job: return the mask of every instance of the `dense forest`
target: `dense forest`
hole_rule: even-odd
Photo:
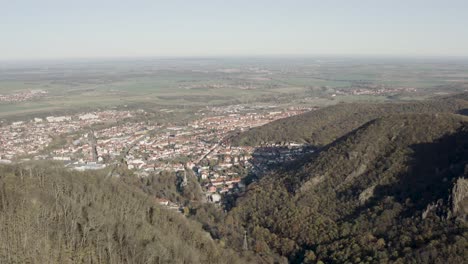
[[[235,136],[231,142],[235,145],[241,145],[258,146],[267,143],[285,143],[289,142],[308,143],[312,145],[321,147],[331,143],[338,138],[372,120],[376,118],[388,115],[402,113],[457,113],[466,111],[468,108],[468,92],[460,95],[424,101],[411,102],[375,103],[343,103],[323,108],[296,116],[275,121],[260,127],[254,128],[248,131]]]
[[[250,249],[258,254],[274,258],[279,255],[286,257],[293,263],[463,263],[468,259],[468,226],[466,222],[468,206],[468,122],[464,116],[449,114],[405,114],[389,116],[373,120],[342,137],[316,154],[284,166],[280,169],[264,177],[258,182],[250,185],[247,194],[238,200],[236,205],[217,225],[218,236],[225,236],[234,248],[240,248],[239,231],[246,230],[249,235]]]
[[[186,219],[182,214],[160,207],[152,196],[146,194],[135,185],[126,183],[121,179],[111,178],[100,172],[89,172],[83,173],[66,170],[60,165],[50,163],[26,164],[0,167],[0,263],[245,263],[250,261],[223,247],[212,239],[209,234],[203,231],[199,223]]]

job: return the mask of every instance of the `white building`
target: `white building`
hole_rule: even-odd
[[[18,122],[13,122],[12,125],[14,126],[18,126],[23,124],[25,122],[21,121],[16,121]]]
[[[97,119],[98,117],[97,115],[90,113],[86,113],[88,114],[80,115],[79,118],[81,120],[86,120]]]
[[[46,118],[47,121],[52,123],[55,122],[60,122],[67,121],[71,120],[71,117],[69,116],[59,116],[57,117],[51,116],[47,117]]]

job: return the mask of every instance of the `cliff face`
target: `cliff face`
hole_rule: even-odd
[[[452,208],[453,216],[460,220],[465,222],[468,221],[468,179],[464,178],[459,178],[456,182],[456,183],[452,191]]]

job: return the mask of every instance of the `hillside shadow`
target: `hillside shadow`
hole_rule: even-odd
[[[283,183],[289,193],[293,194],[308,178],[309,174],[305,174],[300,171],[304,164],[309,163],[321,152],[325,151],[338,145],[344,140],[356,133],[357,130],[361,128],[366,128],[375,122],[375,120],[371,120],[355,130],[353,130],[338,138],[329,144],[321,146],[308,144],[301,146],[294,147],[288,146],[266,146],[258,147],[253,151],[252,158],[248,160],[253,166],[249,171],[248,175],[242,179],[247,186],[263,177],[263,175],[273,172],[278,172],[278,174],[291,175],[297,174],[299,177],[290,177],[283,179]],[[282,153],[288,153],[285,159],[277,158]]]
[[[414,210],[425,210],[431,204],[439,203],[447,205],[455,179],[463,175],[468,161],[468,131],[461,130],[453,134],[444,136],[433,143],[427,143],[417,144],[410,146],[413,152],[405,165],[407,168],[404,173],[396,176],[397,182],[389,185],[377,186],[374,190],[373,196],[363,205],[346,218],[351,218],[356,217],[361,213],[373,206],[381,204],[386,197],[393,197],[397,203],[406,205],[405,211],[403,211],[401,216],[409,216],[414,214]]]
[[[468,108],[467,108],[460,110],[457,112],[458,114],[468,116]]]
[[[253,165],[244,181],[248,184],[260,178],[264,175],[268,173],[279,169],[283,169],[297,163],[314,154],[318,149],[318,147],[310,145],[303,145],[299,146],[264,146],[256,148],[252,154],[252,156],[248,161]]]
[[[248,161],[252,164],[246,176],[242,178],[242,182],[247,186],[261,179],[265,175],[277,171],[281,171],[299,167],[310,159],[319,149],[318,147],[310,145],[303,145],[299,146],[266,146],[258,147],[253,151],[252,156]],[[243,196],[244,192],[240,192],[226,193],[223,200],[224,209],[228,211],[235,205],[236,201],[239,197]]]
[[[266,146],[258,147],[255,149],[249,162],[253,164],[252,168],[249,172],[248,176],[244,178],[244,181],[247,185],[259,179],[264,175],[270,172],[276,171],[294,174],[294,171],[298,172],[304,164],[310,162],[313,157],[317,156],[320,152],[325,151],[338,145],[361,129],[365,129],[375,123],[377,119],[373,119],[362,125],[358,128],[348,132],[327,145],[317,145],[305,144],[304,147],[305,150],[301,153],[302,146]],[[291,179],[286,179],[284,183],[286,185],[289,192],[294,193],[298,187],[307,179],[303,173],[298,173],[304,177],[302,177]],[[286,151],[286,152],[292,154],[283,160],[276,158],[277,157]]]

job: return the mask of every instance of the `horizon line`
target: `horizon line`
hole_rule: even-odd
[[[34,58],[0,59],[0,63],[6,63],[10,64],[21,63],[61,62],[71,62],[88,61],[93,62],[106,61],[153,60],[161,60],[206,59],[302,59],[318,59],[322,58],[345,59],[435,59],[464,60],[468,60],[468,55],[457,55],[417,54],[413,55],[405,54],[341,54],[338,53],[334,54],[254,54],[232,55],[225,54],[215,55],[152,55],[130,56],[120,55],[110,56],[99,56],[67,57]]]

